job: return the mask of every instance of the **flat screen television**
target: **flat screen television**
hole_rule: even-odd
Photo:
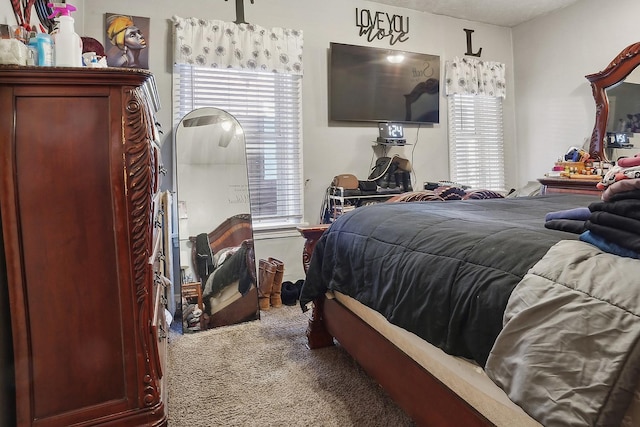
[[[330,43],[329,66],[329,120],[334,121],[423,123],[439,123],[440,85],[440,56],[336,43]]]

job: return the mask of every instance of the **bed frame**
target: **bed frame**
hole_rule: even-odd
[[[335,338],[355,359],[419,425],[438,426],[484,426],[493,424],[384,337],[336,300],[329,300],[323,297],[314,301],[312,313],[307,331],[308,343],[310,349],[333,345]],[[585,76],[591,85],[596,108],[596,118],[589,148],[590,157],[595,160],[608,160],[604,144],[609,110],[606,89],[622,81],[635,69],[640,65],[640,43],[634,43],[622,50],[609,64],[605,69],[597,73]],[[303,255],[303,262],[306,273],[312,252],[318,239],[330,225],[297,228],[306,240]]]
[[[214,253],[224,248],[238,246],[245,240],[252,240],[253,236],[250,214],[239,214],[228,218],[212,231],[208,235],[209,245]],[[193,265],[195,265],[196,253],[194,245],[196,241],[196,236],[190,236],[189,239],[193,245],[191,254]],[[194,272],[197,276],[197,271]],[[201,278],[197,277],[198,280]]]
[[[314,300],[312,311],[307,330],[308,348],[313,349],[334,345],[334,337],[370,376],[378,382],[389,395],[417,424],[431,427],[459,425],[467,427],[480,426],[495,426],[491,422],[455,393],[392,343],[338,301],[324,297]],[[329,226],[325,225],[310,227],[299,227],[298,231],[306,238],[303,253],[303,264],[306,273],[310,258],[318,239]]]
[[[251,219],[250,214],[239,214],[228,218],[221,224],[208,234],[209,245],[213,254],[225,248],[239,246],[244,242],[248,247],[248,253],[247,265],[255,265],[255,260]],[[252,287],[248,294],[221,310],[210,316],[206,314],[203,315],[205,329],[239,323],[259,318],[257,287]],[[196,236],[189,236],[192,245],[191,256],[193,265],[196,265]],[[253,282],[257,283],[255,269],[251,270]],[[200,281],[195,269],[196,280]]]

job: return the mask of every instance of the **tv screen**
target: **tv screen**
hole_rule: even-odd
[[[336,43],[330,43],[329,74],[329,119],[333,121],[361,121],[419,123],[439,123],[440,56]]]

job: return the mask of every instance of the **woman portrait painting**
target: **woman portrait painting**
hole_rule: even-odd
[[[106,39],[105,46],[110,46],[106,53],[108,67],[115,67],[138,68],[148,69],[148,43],[144,34],[148,34],[149,24],[149,18],[136,17],[118,14],[106,14]]]

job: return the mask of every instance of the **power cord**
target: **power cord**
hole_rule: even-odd
[[[330,187],[327,187],[325,191],[325,195],[321,204],[320,213],[320,223],[323,224],[329,223],[328,218],[330,217],[329,210],[329,201]]]
[[[421,130],[421,124],[418,124],[418,127],[416,133],[415,141],[411,151],[411,163],[412,167],[411,174],[412,172],[414,178],[412,181],[416,184],[416,179],[417,173],[416,175],[414,164],[415,166],[414,157],[414,152],[418,142],[419,138],[418,139],[420,128]],[[412,188],[415,188],[415,185],[412,184]]]

